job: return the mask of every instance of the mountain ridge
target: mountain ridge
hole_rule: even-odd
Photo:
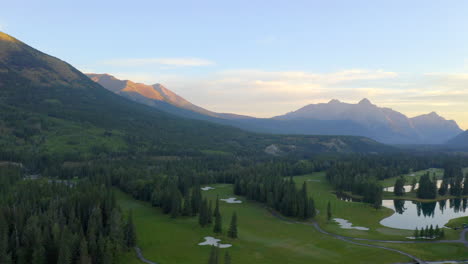
[[[337,99],[333,99],[326,103],[310,104],[291,112],[270,118],[258,118],[233,114],[217,113],[195,105],[189,102],[160,84],[149,85],[134,83],[125,79],[117,89],[107,82],[105,78],[116,78],[107,74],[87,74],[90,78],[99,83],[109,90],[138,102],[184,117],[205,120],[226,125],[230,125],[251,131],[264,133],[279,134],[328,135],[346,135],[370,137],[383,143],[400,144],[442,144],[462,131],[454,120],[447,120],[434,112],[409,118],[403,114],[390,108],[380,107],[374,104],[365,97],[356,104],[342,102]],[[150,96],[148,91],[138,90],[133,87],[142,87],[158,94],[158,97]]]

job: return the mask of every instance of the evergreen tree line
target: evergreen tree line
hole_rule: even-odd
[[[74,187],[70,187],[64,184],[51,183],[44,181],[21,180],[8,184],[7,189],[3,190],[0,200],[0,264],[47,264],[51,263],[64,264],[78,263],[83,264],[112,264],[119,253],[135,246],[136,242],[136,235],[131,217],[124,218],[111,191],[103,186],[86,183],[79,184]]]
[[[375,174],[374,170],[362,167],[362,169],[359,164],[349,163],[339,163],[327,170],[326,176],[327,180],[333,185],[336,191],[340,193],[345,192],[349,192],[355,195],[363,196],[362,201],[368,203],[372,204],[377,208],[382,204],[383,188]]]
[[[426,238],[434,239],[443,238],[445,237],[445,233],[444,229],[440,229],[437,224],[435,228],[431,224],[429,228],[429,226],[424,227],[426,228],[422,228],[419,231],[417,227],[416,230],[415,228],[413,237],[416,239],[422,239]]]
[[[239,195],[243,195],[252,200],[264,203],[269,207],[275,209],[285,216],[296,217],[303,219],[307,219],[315,216],[316,212],[314,199],[308,196],[307,185],[304,181],[302,188],[298,189],[291,176],[287,181],[282,177],[278,175],[266,175],[258,174],[257,176],[249,177],[241,177],[234,183],[234,194]]]

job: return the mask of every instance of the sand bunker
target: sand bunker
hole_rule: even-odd
[[[198,244],[199,245],[203,246],[206,245],[215,246],[219,248],[228,248],[232,246],[231,244],[220,244],[218,243],[222,240],[211,237],[204,237],[205,241]]]
[[[310,179],[306,181],[310,182],[321,182],[321,180],[313,179]]]
[[[338,223],[339,224],[341,228],[346,229],[353,229],[365,231],[369,230],[369,228],[357,226],[352,226],[354,225],[347,220],[338,218],[334,218],[334,221]]]
[[[226,199],[220,199],[221,201],[225,201],[226,203],[235,204],[239,204],[243,202],[241,200],[237,200],[237,198],[233,197]]]
[[[215,188],[207,186],[206,187],[202,187],[201,190],[206,191],[210,190],[215,189]]]

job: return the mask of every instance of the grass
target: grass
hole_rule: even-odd
[[[227,229],[232,212],[237,211],[239,223],[239,239],[230,240],[224,236],[214,236],[222,239],[221,243],[231,243],[234,247],[227,249],[221,249],[221,255],[226,251],[230,252],[234,263],[256,263],[260,264],[281,263],[295,264],[310,263],[375,263],[376,259],[383,260],[382,263],[409,262],[408,258],[393,252],[377,249],[354,245],[329,237],[318,232],[309,226],[284,222],[274,217],[258,203],[246,202],[239,204],[228,204],[221,202],[220,207],[223,218],[223,229]],[[138,234],[138,243],[147,259],[155,261],[161,264],[172,263],[182,264],[186,263],[195,264],[207,263],[210,247],[197,245],[206,236],[213,236],[211,228],[202,228],[197,225],[197,218],[186,218],[172,219],[147,203],[135,200],[120,191],[116,191],[118,202],[125,212],[132,210]],[[215,190],[204,192],[204,195],[210,199],[215,199],[217,194],[222,198],[232,197],[232,187],[228,185],[214,185]],[[121,264],[133,264],[140,263],[132,251],[119,258]]]
[[[239,224],[239,239],[232,240],[223,235],[214,235],[211,227],[201,228],[196,217],[172,219],[147,203],[135,200],[122,192],[116,191],[118,201],[125,213],[132,209],[138,235],[138,244],[146,258],[162,264],[170,263],[191,264],[207,263],[210,247],[198,245],[206,235],[222,239],[221,243],[228,243],[234,246],[228,249],[221,249],[221,254],[228,250],[231,255],[234,263],[298,263],[375,263],[377,259],[381,263],[410,262],[407,257],[389,251],[353,245],[320,233],[310,226],[288,223],[274,217],[259,203],[247,201],[242,197],[237,197],[245,203],[239,204],[228,204],[220,201],[220,207],[223,218],[223,229],[226,233],[232,212],[237,211]],[[326,182],[324,172],[309,175],[293,177],[299,187],[305,180],[310,193],[314,198],[317,208],[321,213],[317,216],[317,220],[323,229],[333,233],[347,236],[387,240],[405,240],[405,237],[412,235],[413,231],[385,227],[379,224],[381,220],[393,214],[392,210],[385,208],[377,210],[364,203],[346,202],[338,199],[332,192],[331,186]],[[468,259],[466,248],[461,244],[396,244],[374,243],[402,250],[426,260]],[[369,227],[369,231],[342,229],[334,221],[328,222],[326,218],[326,207],[329,200],[331,204],[333,217],[348,219],[355,226]],[[211,185],[216,188],[202,194],[214,202],[218,194],[220,198],[234,197],[231,185]],[[129,252],[120,258],[120,264],[133,264],[140,263],[133,252]],[[446,239],[458,239],[459,232],[446,229]]]
[[[409,174],[402,175],[406,180],[406,185],[410,185],[413,179],[417,178],[418,182],[420,177],[428,172],[430,173],[431,179],[435,172],[437,179],[441,179],[443,177],[443,173],[444,173],[443,169],[433,168],[435,169],[430,169],[422,170],[414,172],[410,172]],[[383,187],[391,187],[395,185],[396,180],[399,176],[398,177],[394,177],[383,180],[381,183]],[[411,174],[415,174],[415,176],[410,176]]]
[[[422,259],[427,261],[448,260],[468,260],[468,251],[466,247],[462,244],[458,243],[430,244],[401,244],[379,243],[370,243],[373,244],[384,246],[391,248],[398,249],[412,254],[417,256]]]
[[[466,216],[464,217],[456,218],[449,221],[450,222],[446,224],[446,226],[454,228],[461,228],[463,224],[468,224],[468,216]]]
[[[333,233],[353,237],[359,237],[373,239],[405,240],[407,236],[411,236],[413,232],[409,230],[394,229],[383,226],[379,224],[381,220],[394,214],[393,210],[387,208],[375,209],[369,204],[357,202],[348,202],[338,199],[336,195],[332,193],[333,189],[325,178],[325,173],[320,172],[309,175],[293,177],[298,186],[306,182],[308,186],[308,191],[314,199],[317,208],[321,213],[317,216],[317,220],[322,227],[326,230]],[[326,208],[329,201],[331,205],[333,218],[342,218],[348,220],[356,226],[360,226],[370,228],[369,232],[352,229],[342,229],[336,222],[327,220],[326,215]]]

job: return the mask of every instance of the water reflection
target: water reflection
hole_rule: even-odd
[[[452,199],[435,202],[424,203],[411,201],[399,200],[384,200],[382,205],[395,211],[393,215],[387,218],[383,219],[380,223],[385,226],[403,229],[411,229],[420,228],[432,225],[441,227],[448,223],[449,220],[464,216],[468,216],[468,212],[467,208],[468,202],[466,198],[462,199]]]

